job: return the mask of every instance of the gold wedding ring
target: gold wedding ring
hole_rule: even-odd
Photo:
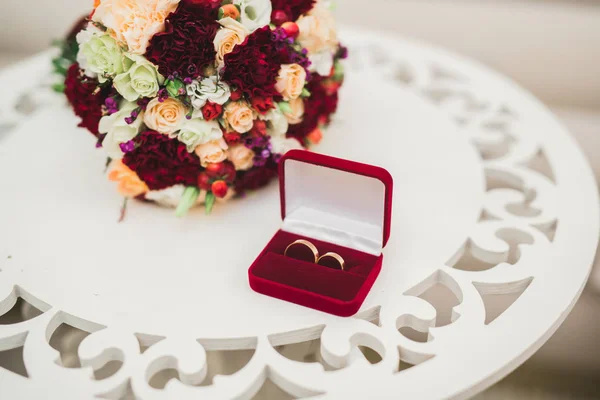
[[[317,259],[317,264],[323,265],[321,263],[322,259],[327,259],[327,258],[335,260],[338,263],[341,270],[344,270],[345,266],[345,262],[344,260],[339,254],[331,252],[328,252],[322,256]]]
[[[309,249],[312,253],[314,257],[314,263],[317,263],[319,259],[319,253],[316,247],[310,242],[306,240],[301,239],[295,241],[289,245],[288,245],[286,249],[285,248],[284,256],[287,256],[288,251],[294,246],[299,245],[303,246]]]

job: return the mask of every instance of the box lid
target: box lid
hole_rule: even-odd
[[[291,150],[280,161],[280,189],[283,230],[300,235],[314,238],[372,254],[379,255],[389,239],[391,227],[393,179],[389,172],[383,168],[302,150]]]

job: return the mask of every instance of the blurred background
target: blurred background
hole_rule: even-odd
[[[368,8],[373,12],[365,13],[365,0],[337,0],[337,11],[340,24],[361,26],[395,35],[406,36],[439,45],[480,61],[512,78],[547,104],[580,143],[596,173],[600,178],[600,80],[600,0],[368,0]],[[574,310],[559,330],[540,351],[520,368],[500,383],[477,397],[483,399],[591,399],[600,397],[600,266],[598,261],[588,286]],[[0,68],[47,48],[53,38],[62,37],[76,19],[91,9],[92,0],[62,0],[58,2],[31,0],[16,6],[14,1],[0,0]],[[0,355],[0,367],[9,362]]]

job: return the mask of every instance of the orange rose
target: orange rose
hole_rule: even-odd
[[[180,0],[145,0],[141,2],[138,0],[101,0],[97,6],[93,16],[93,20],[101,23],[111,30],[111,34],[118,40],[127,44],[129,51],[135,54],[144,54],[153,36],[165,30],[165,21],[168,15],[176,10]]]
[[[149,190],[148,186],[139,178],[137,174],[128,167],[121,161],[114,161],[111,167],[111,171],[108,175],[109,180],[118,183],[118,192],[123,196],[131,198],[147,193]]]

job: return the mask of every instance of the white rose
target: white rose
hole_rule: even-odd
[[[80,49],[87,44],[90,40],[96,36],[101,36],[104,32],[102,31],[93,24],[90,23],[85,29],[79,32],[76,36],[76,40],[78,44]],[[85,75],[91,78],[96,78],[97,74],[93,72],[89,69],[89,65],[87,59],[81,50],[77,53],[77,61],[83,71],[84,71]]]
[[[153,201],[162,206],[172,208],[177,208],[180,203],[186,188],[184,185],[174,185],[174,186],[167,188],[163,190],[155,191],[150,191],[145,194],[145,198],[148,200]],[[205,200],[206,192],[202,191],[196,203],[201,205]]]
[[[104,83],[110,78],[122,73],[132,65],[131,61],[124,57],[122,50],[116,41],[110,35],[104,34],[102,35],[94,35],[85,43],[81,44],[78,54],[78,59],[85,59],[85,66],[86,75],[91,76],[97,76],[100,83]]]
[[[164,77],[158,71],[156,67],[144,57],[125,53],[123,63],[127,66],[124,72],[116,76],[113,82],[115,89],[127,100],[132,102],[137,100],[141,97],[155,97],[160,89],[160,85],[164,84]]]
[[[272,7],[271,0],[234,0],[233,4],[239,6],[240,10],[240,19],[242,24],[251,32],[263,27],[269,25],[271,19]]]
[[[202,108],[209,101],[221,105],[225,104],[229,100],[231,93],[229,85],[222,81],[218,81],[218,76],[212,76],[201,81],[194,80],[191,84],[187,85],[186,89],[188,96],[190,96],[193,107],[198,110]]]
[[[293,138],[277,137],[272,137],[271,140],[272,151],[274,154],[285,155],[288,151],[296,149],[300,150],[304,149],[298,140]]]
[[[218,21],[223,26],[217,33],[213,41],[215,49],[217,53],[216,58],[217,63],[220,69],[224,66],[224,56],[232,52],[235,46],[242,43],[251,32],[246,27],[230,17],[226,17]]]
[[[177,137],[180,142],[184,143],[187,147],[188,152],[192,153],[197,146],[207,143],[211,141],[221,139],[223,134],[218,122],[214,121],[207,121],[200,119],[192,119],[186,121],[182,126]]]
[[[311,65],[309,67],[309,72],[315,72],[323,76],[329,76],[333,67],[334,63],[334,53],[329,50],[323,50],[323,51],[316,53],[309,54],[309,60],[311,61]]]
[[[289,126],[287,119],[283,113],[277,108],[269,110],[264,116],[260,115],[260,119],[267,121],[267,131],[270,136],[285,136],[288,130]]]
[[[103,148],[108,152],[108,156],[114,160],[123,158],[123,153],[119,145],[127,142],[137,136],[141,129],[143,118],[142,112],[132,124],[128,124],[124,119],[130,117],[132,111],[138,108],[137,104],[123,101],[118,112],[109,116],[104,116],[99,123],[99,132],[107,134],[102,143]]]

